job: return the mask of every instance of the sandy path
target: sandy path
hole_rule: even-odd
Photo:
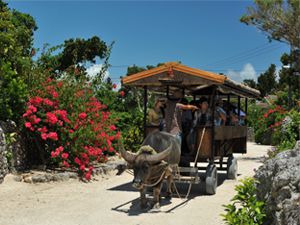
[[[132,225],[145,224],[157,225],[162,224],[188,224],[215,225],[222,224],[222,219],[220,215],[223,211],[222,204],[227,204],[234,194],[234,187],[239,181],[228,180],[224,180],[225,175],[219,173],[219,184],[216,195],[212,196],[204,195],[203,184],[193,186],[190,199],[184,202],[175,196],[170,202],[162,201],[161,212],[155,213],[147,213],[139,210],[137,198],[139,194],[132,189],[130,183],[132,179],[131,175],[124,173],[120,176],[114,176],[103,178],[97,178],[98,180],[87,184],[74,180],[67,182],[62,182],[43,184],[27,184],[14,181],[12,175],[7,176],[4,182],[0,186],[0,225],[65,225],[89,225],[128,224]],[[239,167],[239,179],[246,176],[251,176],[254,174],[253,169],[259,167],[262,156],[266,154],[268,146],[262,146],[248,143],[248,154],[242,156],[238,155]],[[182,195],[186,193],[188,186],[182,185],[178,188]]]

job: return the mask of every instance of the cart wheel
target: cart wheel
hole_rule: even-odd
[[[238,168],[237,159],[232,156],[229,156],[227,163],[227,178],[229,179],[233,179],[234,181],[237,177],[237,172]]]
[[[206,193],[209,194],[214,195],[216,192],[218,179],[217,170],[216,166],[213,164],[211,164],[207,166],[206,173],[205,183],[206,185]]]

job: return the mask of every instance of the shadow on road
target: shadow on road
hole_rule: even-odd
[[[238,161],[252,161],[262,163],[265,161],[266,157],[264,156],[259,156],[257,157],[243,157],[238,159]]]
[[[177,209],[186,205],[191,200],[197,197],[201,196],[206,195],[205,190],[204,174],[200,174],[201,180],[200,184],[193,184],[190,191],[189,196],[186,196],[188,192],[190,184],[177,183],[176,186],[178,193],[174,190],[171,200],[164,198],[164,194],[166,190],[166,184],[164,183],[162,190],[162,198],[160,203],[161,207],[160,210],[156,210],[142,209],[140,207],[140,203],[139,192],[133,188],[131,182],[119,185],[108,189],[110,191],[136,192],[137,198],[121,204],[111,209],[118,212],[129,214],[127,215],[132,216],[137,216],[144,213],[170,213]],[[218,186],[222,185],[225,180],[226,180],[227,176],[225,173],[218,173]],[[152,190],[149,189],[147,192],[147,199],[151,201],[152,197]],[[173,206],[173,204],[172,199],[180,199],[183,200]]]

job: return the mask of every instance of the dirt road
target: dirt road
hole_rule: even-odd
[[[131,186],[132,177],[128,173],[124,173],[120,176],[113,176],[102,178],[96,178],[99,180],[88,183],[83,183],[76,180],[72,180],[68,182],[61,182],[42,184],[32,184],[22,183],[14,181],[12,175],[8,175],[5,180],[0,186],[0,225],[101,225],[107,225],[128,224],[132,225],[145,224],[157,225],[162,224],[180,224],[191,225],[195,224],[204,225],[215,225],[222,224],[222,219],[220,215],[223,211],[222,204],[227,204],[234,194],[234,187],[239,181],[225,180],[225,174],[219,173],[219,184],[216,195],[212,196],[208,196],[204,194],[203,184],[193,186],[189,200],[180,199],[177,197],[172,198],[171,202],[163,200],[160,212],[151,213],[140,210],[137,198],[138,194]],[[239,170],[239,175],[238,179],[248,176],[252,176],[254,173],[253,169],[258,167],[261,163],[262,158],[266,153],[269,147],[248,143],[248,154],[244,155],[238,155]],[[181,185],[179,188],[180,193],[184,194],[187,192],[188,186]]]

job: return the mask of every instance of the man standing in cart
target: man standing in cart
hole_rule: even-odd
[[[173,94],[173,97],[168,97],[168,99],[166,103],[166,130],[177,138],[180,144],[181,144],[182,140],[182,110],[195,110],[199,109],[196,106],[192,105],[186,105],[180,102],[183,96],[183,93],[179,90]]]

